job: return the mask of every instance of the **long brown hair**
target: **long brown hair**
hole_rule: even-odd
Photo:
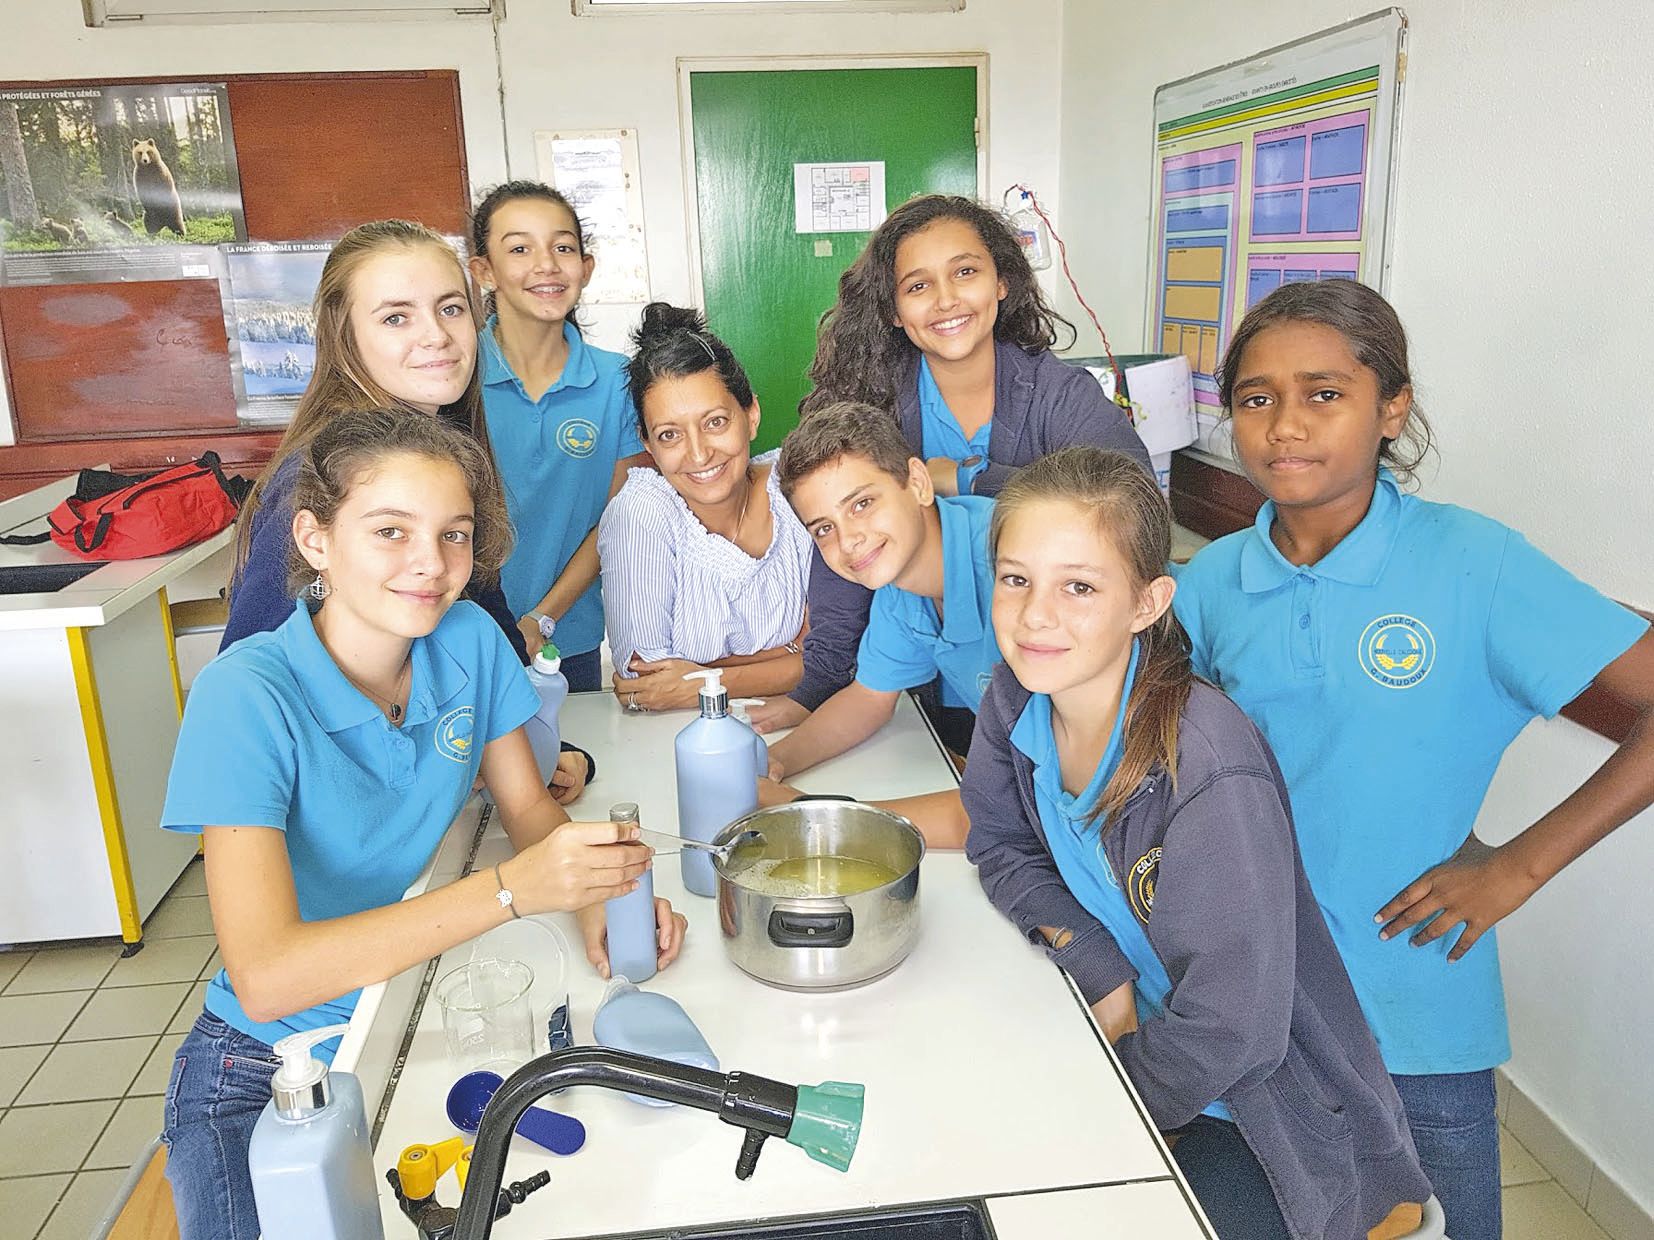
[[[915,349],[900,326],[893,325],[896,312],[896,252],[903,240],[941,220],[960,221],[977,233],[1007,288],[994,324],[994,340],[1014,344],[1032,354],[1055,347],[1062,327],[1073,337],[1073,325],[1050,308],[1010,224],[1002,214],[968,197],[928,194],[901,204],[874,232],[863,252],[840,277],[837,301],[820,319],[817,350],[808,374],[814,389],[800,403],[805,414],[830,402],[855,401],[898,413],[898,378]]]
[[[1171,552],[1171,511],[1155,483],[1136,461],[1121,453],[1080,445],[1063,448],[1017,471],[999,493],[990,525],[990,556],[995,558],[1006,523],[1018,510],[1036,501],[1064,500],[1086,512],[1126,565],[1133,590],[1140,591],[1164,574]],[[1169,606],[1162,616],[1136,636],[1139,646],[1137,669],[1122,723],[1123,754],[1092,815],[1105,829],[1151,770],[1163,766],[1175,784],[1179,723],[1193,681],[1189,639]]]
[[[299,467],[294,489],[294,511],[309,510],[323,527],[331,526],[350,491],[379,463],[394,455],[411,455],[454,464],[460,470],[473,503],[472,579],[493,580],[512,547],[513,537],[501,485],[491,457],[479,441],[463,431],[416,411],[389,408],[344,411],[328,418],[299,452]],[[293,541],[289,543],[287,568],[290,593],[295,594],[316,575]]]
[[[470,297],[470,283],[451,245],[439,234],[419,223],[393,219],[366,223],[350,230],[335,244],[323,266],[314,301],[316,352],[313,373],[272,459],[260,475],[241,510],[237,523],[236,554],[230,589],[235,589],[250,548],[252,523],[271,480],[287,459],[305,446],[331,417],[350,411],[407,408],[373,380],[355,342],[349,323],[351,285],[356,274],[367,261],[390,250],[434,246],[454,263],[458,286]],[[460,399],[438,410],[438,418],[469,433],[489,452],[481,385],[481,365],[477,364]]]
[[[1309,322],[1337,330],[1359,363],[1375,373],[1381,400],[1387,401],[1412,384],[1406,332],[1395,310],[1381,294],[1353,279],[1338,279],[1283,284],[1247,311],[1228,343],[1217,377],[1221,402],[1227,416],[1232,413],[1233,392],[1246,346],[1264,329],[1288,322]],[[1413,401],[1399,439],[1382,439],[1377,464],[1387,465],[1403,482],[1415,482],[1417,469],[1433,448],[1433,433],[1417,401]]]

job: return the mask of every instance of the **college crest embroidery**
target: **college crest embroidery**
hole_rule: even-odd
[[[474,714],[472,707],[464,706],[450,711],[439,719],[435,729],[434,742],[439,753],[453,761],[464,764],[470,761],[473,746]]]
[[[1140,921],[1146,923],[1152,913],[1158,869],[1163,849],[1157,846],[1148,851],[1135,862],[1128,874],[1127,891],[1128,900],[1132,911]]]
[[[596,425],[585,418],[573,417],[564,421],[557,429],[557,441],[562,450],[572,457],[583,458],[592,455],[596,448],[598,437],[598,431]]]
[[[1395,689],[1407,689],[1419,683],[1430,673],[1436,654],[1436,641],[1430,629],[1422,621],[1403,613],[1392,613],[1374,619],[1363,632],[1358,643],[1358,657],[1363,670],[1378,684]]]

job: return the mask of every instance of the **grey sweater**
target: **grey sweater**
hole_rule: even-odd
[[[995,401],[986,467],[973,479],[972,494],[991,497],[997,494],[1015,470],[1065,446],[1084,444],[1125,452],[1150,471],[1149,456],[1121,408],[1106,399],[1094,376],[1044,350],[1031,354],[1013,344],[995,342]],[[873,593],[834,574],[816,550],[812,559],[808,599],[810,629],[803,648],[803,678],[789,696],[812,711],[854,679],[858,644],[867,623]],[[917,386],[919,355],[915,350],[898,383],[900,404],[897,415],[904,436],[915,455],[922,455],[923,433]]]
[[[1159,1129],[1178,1129],[1221,1098],[1264,1168],[1292,1235],[1299,1240],[1360,1240],[1400,1202],[1425,1202],[1432,1190],[1420,1168],[1401,1105],[1306,878],[1299,855],[1285,784],[1266,741],[1241,711],[1216,689],[1196,681],[1181,720],[1176,780],[1157,768],[1139,786],[1108,830],[1103,849],[1172,984],[1162,1013],[1116,1043],[1116,1053]],[[1040,926],[1070,929],[1074,939],[1050,957],[1071,976],[1089,1004],[1136,975],[1112,936],[1069,892],[1048,847],[1035,803],[1032,761],[1010,744],[1009,734],[1031,695],[1002,664],[983,698],[962,792],[971,825],[966,849],[990,899],[1034,944],[1045,946]]]

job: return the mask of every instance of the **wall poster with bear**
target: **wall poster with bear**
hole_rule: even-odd
[[[247,238],[227,89],[225,83],[0,87],[0,283],[19,285],[216,277],[213,247]]]

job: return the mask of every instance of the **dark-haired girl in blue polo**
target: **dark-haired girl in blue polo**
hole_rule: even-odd
[[[1203,548],[1179,578],[1175,607],[1192,641],[1194,668],[1229,694],[1265,732],[1287,778],[1306,871],[1407,1110],[1417,1148],[1455,1240],[1497,1240],[1502,1228],[1493,1069],[1511,1054],[1493,927],[1576,857],[1654,801],[1654,642],[1647,622],[1578,580],[1515,532],[1477,513],[1404,494],[1400,480],[1428,448],[1428,431],[1413,403],[1405,332],[1393,309],[1376,292],[1351,280],[1286,285],[1249,311],[1228,347],[1220,378],[1240,463],[1267,497],[1254,526]],[[1577,791],[1497,849],[1481,844],[1471,831],[1502,753],[1533,718],[1552,716],[1595,681],[1642,713],[1625,744]]]
[[[253,1127],[270,1096],[274,1040],[351,1018],[361,987],[384,980],[523,913],[576,910],[591,962],[605,968],[601,901],[633,888],[650,855],[614,824],[571,824],[543,785],[522,726],[539,705],[501,631],[462,592],[474,573],[494,572],[511,538],[488,454],[475,438],[420,413],[366,411],[331,416],[302,450],[295,485],[290,584],[308,587],[285,624],[237,643],[202,670],[189,695],[161,822],[166,829],[202,834],[209,900],[224,966],[208,986],[205,1010],[177,1052],[164,1110],[168,1165],[182,1240],[253,1240],[260,1232],[246,1160]],[[401,896],[431,857],[481,773],[516,853],[498,865],[404,901]],[[657,901],[661,965],[675,958],[685,922]]]

